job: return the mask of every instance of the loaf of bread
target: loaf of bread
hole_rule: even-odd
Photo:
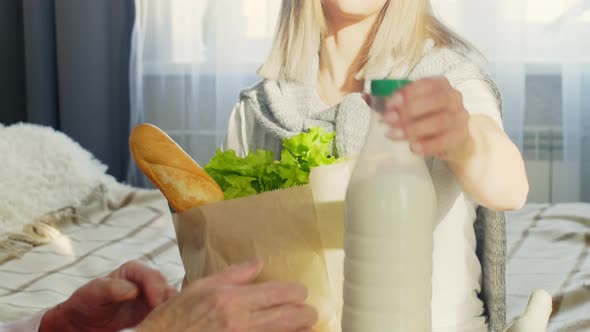
[[[169,203],[176,212],[182,212],[198,206],[224,200],[223,192],[217,183],[174,141],[164,132],[156,126],[149,124],[140,124],[132,130],[129,140],[130,151],[136,163],[143,173],[157,186],[167,199]]]

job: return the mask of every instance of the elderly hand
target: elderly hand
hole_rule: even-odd
[[[388,100],[386,104],[387,109],[382,120],[392,128],[387,135],[391,140],[409,140],[413,151],[420,154],[434,156],[447,161],[462,157],[468,153],[472,143],[468,126],[469,114],[464,108],[461,93],[453,88],[446,78],[432,78],[419,80],[408,85],[395,92]]]
[[[262,264],[259,260],[232,267],[221,273],[194,282],[183,290],[180,294],[156,309],[137,327],[137,332],[190,331],[198,332],[202,331],[213,332],[235,331],[264,332],[289,332],[310,331],[317,320],[317,314],[315,310],[303,303],[307,296],[307,291],[303,286],[287,283],[272,283],[250,284],[260,272]]]
[[[176,293],[174,289],[169,287],[161,273],[135,261],[126,263],[105,277],[94,279],[74,292],[69,299],[48,311],[41,320],[40,332],[49,331],[106,332],[117,331],[137,325],[157,306],[166,301]]]

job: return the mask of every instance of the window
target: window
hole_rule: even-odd
[[[222,56],[224,52],[239,51],[242,64],[255,70],[264,58],[274,31],[280,1],[274,0],[198,0],[168,0],[164,2],[151,1],[145,9],[146,30],[143,56],[145,63],[145,74],[179,74],[190,72],[192,66],[203,65],[200,70],[204,72]]]
[[[201,163],[206,162],[212,155],[224,136],[228,117],[241,89],[258,81],[256,71],[266,56],[274,31],[281,0],[167,0],[163,1],[143,1],[149,7],[143,8],[144,36],[139,79],[143,81],[143,101],[146,117],[166,130]],[[524,100],[525,114],[524,130],[514,130],[523,134],[524,155],[530,168],[535,171],[531,184],[546,180],[548,174],[559,168],[564,155],[562,126],[563,89],[563,67],[578,62],[585,78],[583,90],[590,91],[590,13],[590,0],[432,0],[434,6],[444,21],[478,46],[490,61],[492,72],[510,72],[504,65],[515,61],[518,80],[523,80],[508,98],[515,104]],[[549,182],[533,200],[547,201],[553,186]],[[590,152],[590,138],[583,139],[583,148]],[[586,112],[586,123],[590,124],[590,112]],[[510,78],[503,83],[511,84]]]

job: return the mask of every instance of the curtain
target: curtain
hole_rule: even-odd
[[[488,58],[490,71],[502,91],[505,128],[525,157],[531,188],[528,202],[590,201],[590,140],[587,133],[590,126],[590,42],[586,36],[590,35],[590,0],[431,0],[436,12],[444,21],[476,46]],[[144,121],[159,125],[200,163],[206,163],[222,141],[229,113],[236,102],[241,89],[260,80],[255,73],[269,48],[280,0],[174,0],[163,2],[136,0],[137,18],[134,30],[131,77],[131,125]],[[131,163],[129,177],[132,183],[145,185],[145,180]]]
[[[239,93],[244,87],[254,84],[259,80],[256,71],[264,59],[272,38],[279,2],[275,0],[175,0],[165,1],[136,0],[137,17],[133,35],[131,82],[131,125],[146,121],[155,124],[164,130],[176,141],[202,166],[214,155],[216,148],[222,144],[230,113],[239,98]],[[145,186],[148,182],[131,162],[128,181],[136,185]]]
[[[86,1],[70,0],[2,0],[0,4],[0,43],[2,49],[0,59],[0,122],[6,124],[21,122],[30,122],[52,127],[61,131],[74,139],[109,167],[109,173],[122,182],[126,179],[128,165],[129,101],[129,62],[132,28],[134,20],[134,6],[131,0]]]
[[[588,136],[590,104],[588,97],[590,90],[590,39],[590,0],[433,0],[436,9],[445,22],[476,45],[488,57],[491,72],[498,83],[503,94],[505,127],[507,132],[516,143],[524,154],[531,188],[528,202],[549,202],[590,201],[590,144]]]

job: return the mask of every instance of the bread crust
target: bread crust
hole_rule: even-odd
[[[131,154],[136,163],[143,173],[159,188],[175,211],[180,212],[199,206],[224,200],[223,191],[213,178],[206,173],[182,148],[163,131],[154,125],[144,123],[135,127],[130,134],[129,143]]]

